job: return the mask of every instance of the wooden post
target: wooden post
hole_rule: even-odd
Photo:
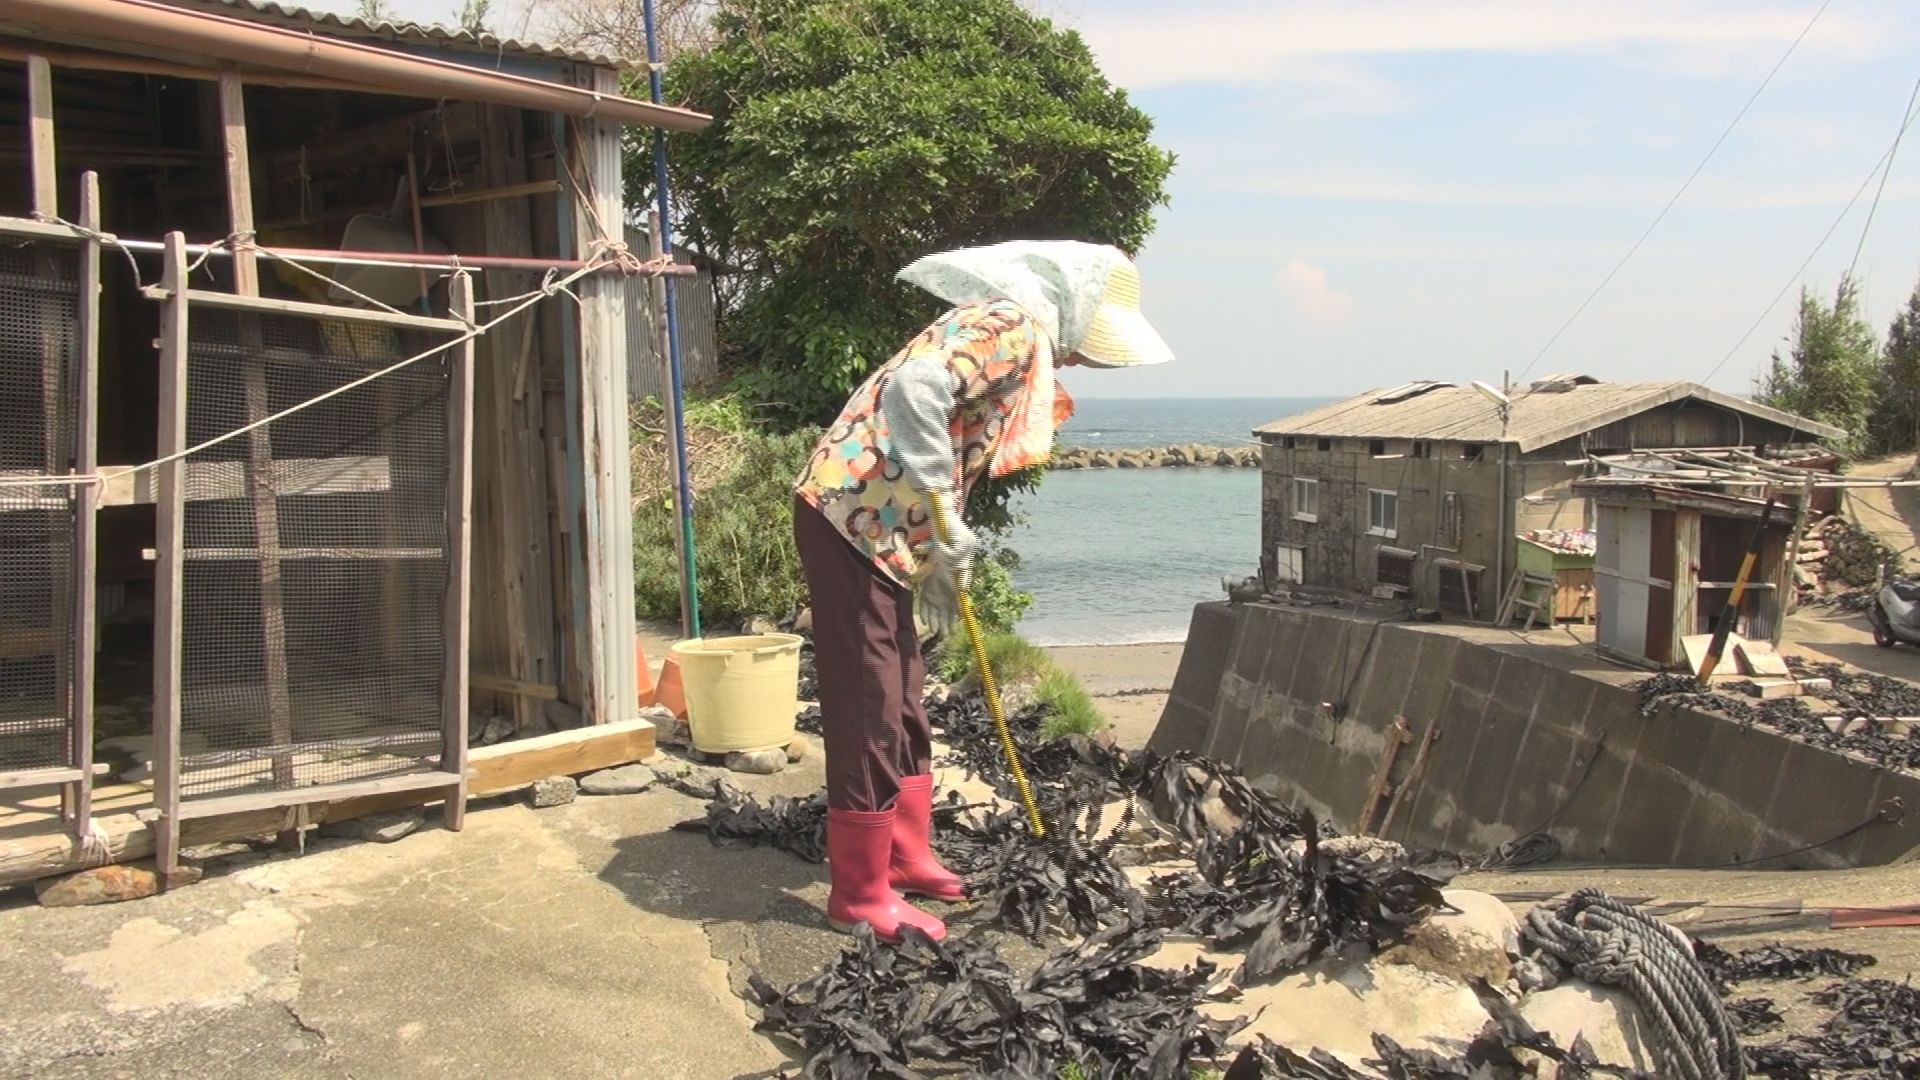
[[[447,429],[449,470],[447,524],[449,552],[445,623],[444,742],[440,768],[461,778],[448,794],[444,809],[445,827],[457,831],[463,827],[465,806],[470,657],[472,450],[472,430],[475,342],[470,338],[448,355]],[[452,314],[471,321],[474,311],[473,282],[467,273],[458,273],[450,280],[449,301]]]
[[[81,483],[75,491],[73,629],[70,702],[71,760],[82,776],[68,786],[64,802],[78,838],[91,817],[95,649],[96,645],[95,607],[97,512],[101,490],[92,483]],[[81,247],[76,337],[74,473],[90,477],[97,469],[100,270],[101,243],[90,236]],[[98,174],[91,172],[82,175],[79,224],[97,234],[102,220]]]
[[[1815,479],[1809,475],[1803,482],[1793,524],[1786,541],[1784,571],[1776,580],[1776,617],[1773,621],[1771,641],[1776,647],[1781,643],[1788,614],[1797,599],[1795,573],[1800,547],[1803,541],[1810,514],[1811,499],[1815,489]]]
[[[50,65],[44,57],[34,54],[28,58],[32,203],[35,214],[50,217],[58,216],[57,193],[56,142]]]
[[[667,376],[671,336],[666,317],[666,291],[672,285],[664,275],[654,277],[650,284],[653,312],[656,360],[662,372],[661,385],[666,388],[665,400],[668,435],[666,440],[668,451],[669,481],[675,518],[674,534],[677,565],[684,567],[687,556],[683,531],[679,524],[687,510],[681,503],[679,446],[673,434],[678,428],[676,417],[681,404],[673,395],[671,379]],[[655,209],[648,212],[649,231],[648,252],[650,260],[658,260],[664,256],[662,224],[659,212]],[[689,597],[683,583],[680,598],[683,634],[691,635],[692,622]]]
[[[292,727],[278,515],[272,463],[271,432],[263,426],[248,433],[247,473],[259,561],[259,590],[264,641],[265,681],[270,737],[276,747],[292,744]],[[243,85],[237,73],[222,75],[219,87],[227,192],[232,232],[235,291],[243,296],[258,297],[259,287]],[[264,419],[270,412],[264,360],[249,361],[244,377],[247,418],[250,423]],[[280,752],[273,757],[272,772],[275,788],[291,788],[294,782],[292,755]],[[239,315],[245,345],[257,356],[262,345],[257,315]]]
[[[180,780],[178,768],[181,724],[183,528],[184,506],[182,483],[185,463],[175,460],[158,466],[156,481],[156,550],[154,690],[153,709],[153,790],[158,819],[154,824],[157,869],[163,883],[176,871],[180,829]],[[187,267],[184,236],[178,232],[167,235],[161,284],[168,291],[162,307],[159,352],[158,456],[165,458],[185,450],[188,330]]]

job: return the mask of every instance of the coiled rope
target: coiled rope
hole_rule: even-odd
[[[1674,929],[1596,889],[1582,889],[1557,907],[1542,905],[1529,913],[1524,931],[1530,944],[1568,967],[1577,977],[1592,983],[1620,987],[1633,997],[1654,1026],[1662,1063],[1661,1075],[1686,1080],[1742,1080],[1746,1075],[1745,1061],[1734,1027],[1717,990],[1695,958],[1687,938]]]

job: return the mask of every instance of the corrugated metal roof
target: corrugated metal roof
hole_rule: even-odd
[[[313,11],[297,5],[279,3],[274,0],[162,0],[174,6],[211,11],[258,23],[289,28],[323,30],[331,36],[429,45],[468,53],[532,57],[571,61],[624,70],[645,70],[645,59],[628,60],[547,44],[503,38],[490,33],[476,34],[465,29],[400,20],[368,20],[360,17]]]
[[[1504,436],[1497,404],[1470,386],[1440,386],[1404,400],[1379,403],[1379,389],[1259,427],[1254,434],[1265,437],[1292,435],[1358,438],[1397,438],[1514,443],[1524,452],[1587,432],[1666,403],[1692,398],[1786,426],[1819,438],[1842,438],[1846,432],[1686,381],[1582,384],[1556,392],[1521,391],[1514,394]]]

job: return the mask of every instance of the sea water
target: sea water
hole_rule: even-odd
[[[1015,509],[1024,519],[1010,539],[1021,560],[1014,579],[1036,599],[1018,629],[1029,639],[1045,645],[1116,644],[1183,641],[1194,604],[1224,597],[1221,578],[1254,575],[1259,561],[1260,469],[1180,468],[1170,469],[1057,471],[1049,473],[1039,490],[1016,501]],[[1127,449],[1192,444],[1239,446],[1251,444],[1254,427],[1311,409],[1332,398],[1217,399],[1082,400],[1060,435],[1061,446]]]

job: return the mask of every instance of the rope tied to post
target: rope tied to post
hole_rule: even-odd
[[[1719,993],[1695,957],[1689,940],[1680,932],[1597,889],[1582,889],[1556,907],[1543,904],[1529,913],[1524,930],[1528,942],[1586,982],[1622,988],[1635,999],[1651,1023],[1662,1060],[1661,1073],[1685,1080],[1744,1080],[1746,1065],[1736,1032]]]

